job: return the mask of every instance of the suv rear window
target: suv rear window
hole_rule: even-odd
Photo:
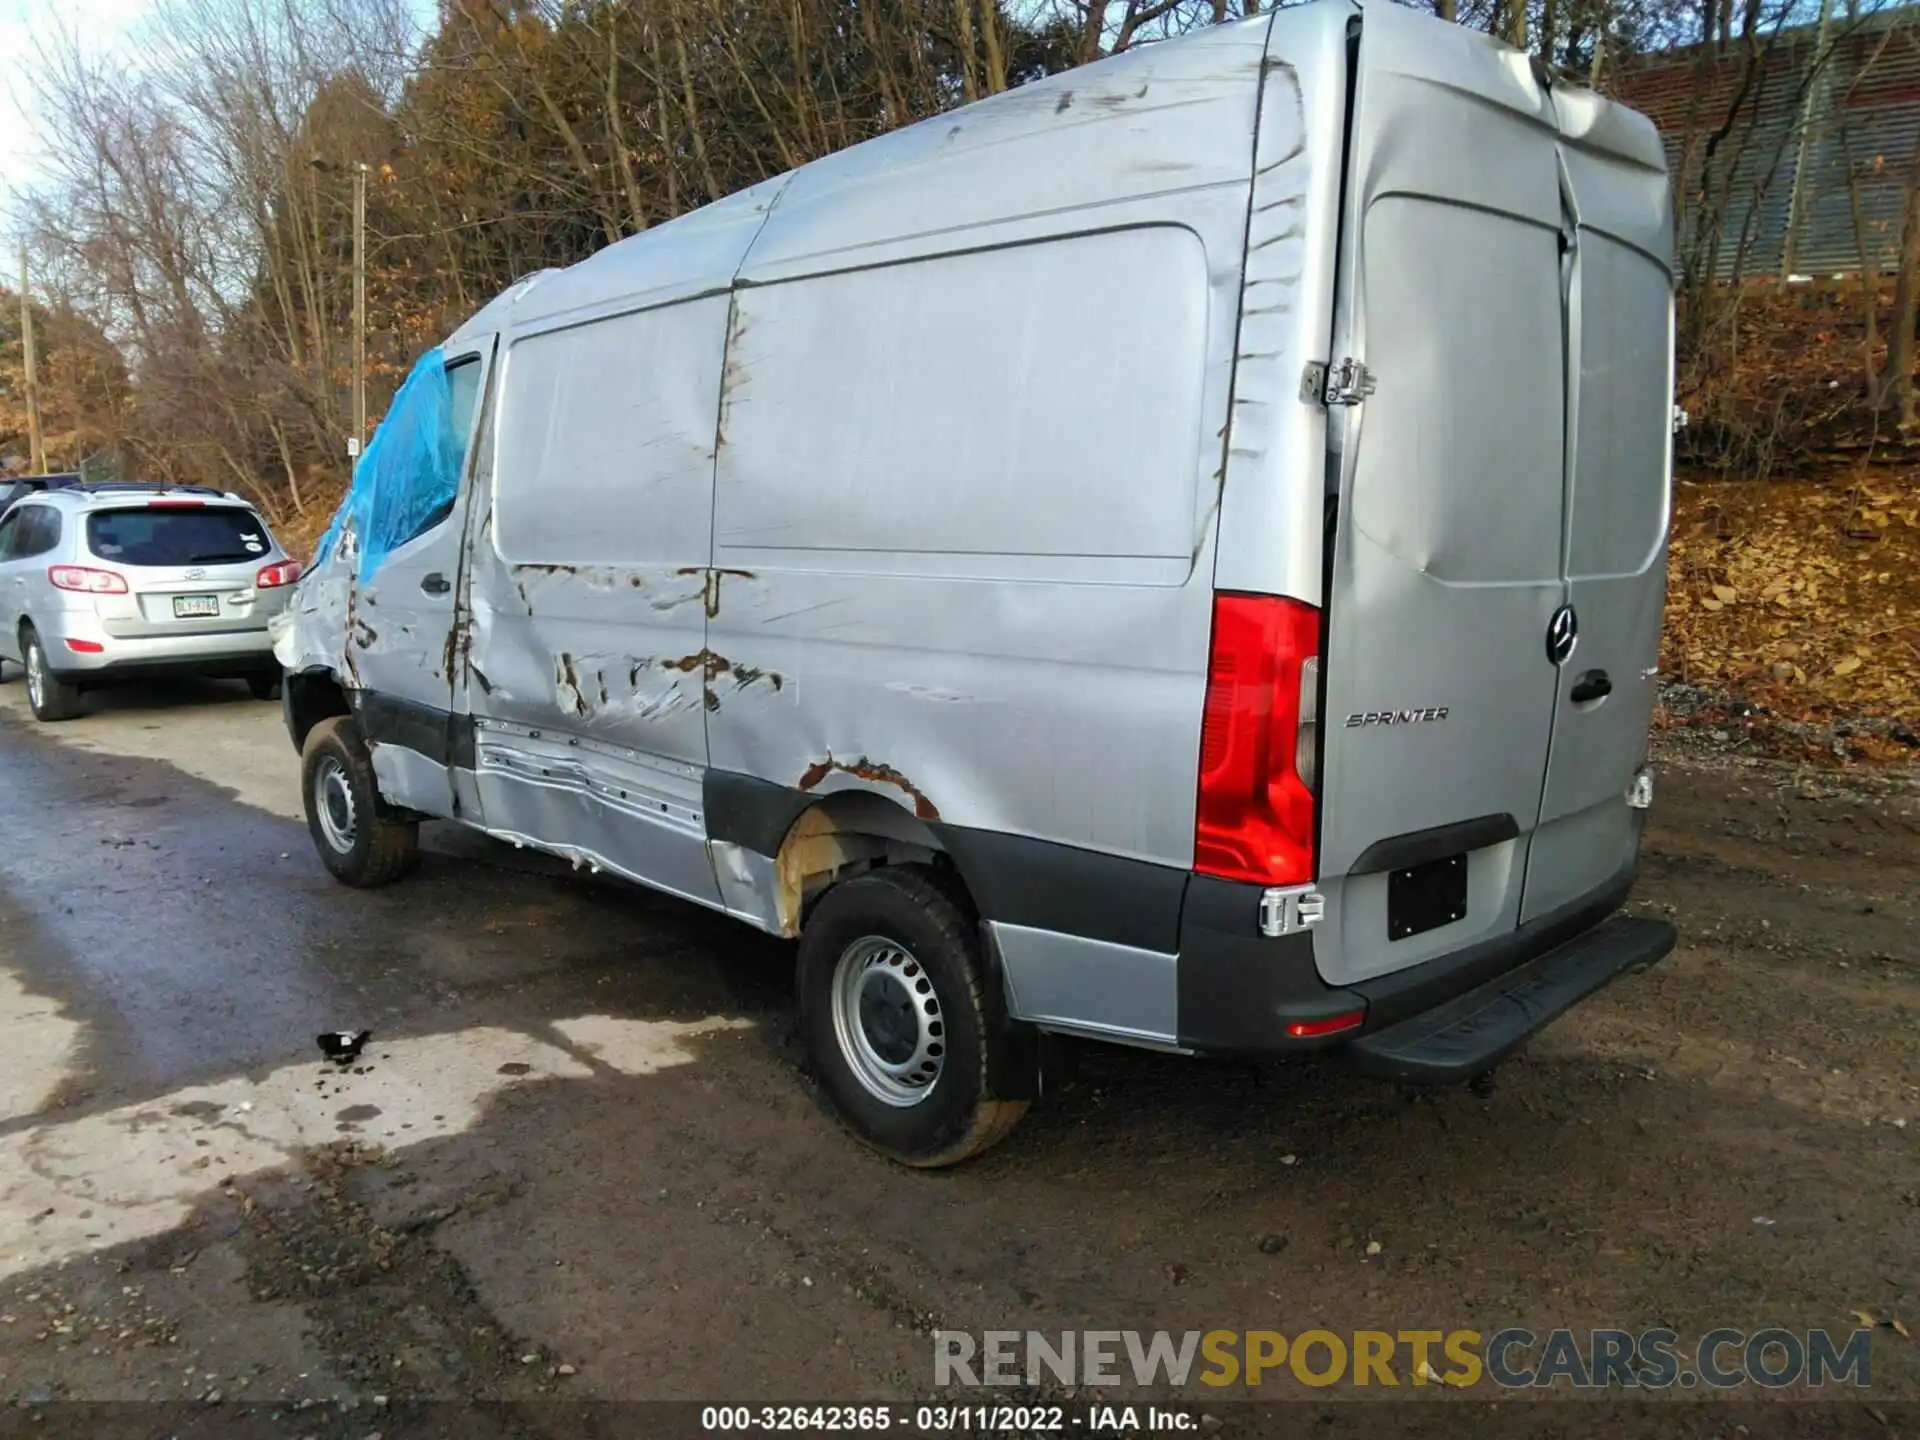
[[[272,547],[264,525],[252,511],[234,507],[141,507],[93,511],[87,518],[87,548],[98,558],[132,566],[172,566],[237,563],[263,558]]]

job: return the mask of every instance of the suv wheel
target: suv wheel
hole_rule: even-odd
[[[43,645],[36,632],[29,626],[23,632],[23,641],[28,698],[31,711],[37,720],[50,723],[72,719],[80,713],[80,692],[77,686],[58,677],[49,667]]]
[[[246,683],[253,698],[257,701],[277,700],[280,696],[282,680],[278,671],[250,675],[246,676]]]
[[[807,1055],[835,1109],[860,1139],[902,1163],[929,1168],[956,1164],[1004,1139],[1028,1107],[1033,1077],[1031,1036],[1008,1021],[983,965],[973,922],[927,870],[895,866],[870,871],[828,890],[808,919],[797,956],[800,1024]]]
[[[303,795],[310,834],[321,859],[335,878],[352,887],[370,888],[391,883],[413,870],[418,860],[418,823],[394,821],[383,815],[370,754],[352,717],[336,716],[319,722],[309,733],[302,750]]]

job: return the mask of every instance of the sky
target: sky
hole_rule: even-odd
[[[56,23],[77,29],[95,49],[110,46],[153,7],[154,0],[0,0],[0,210],[4,209],[13,191],[35,178],[37,163],[31,80],[38,38],[50,32]]]

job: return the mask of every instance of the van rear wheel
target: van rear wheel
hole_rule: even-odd
[[[929,872],[910,866],[879,868],[837,885],[818,903],[803,932],[798,959],[800,1022],[807,1055],[835,1110],[861,1140],[906,1165],[931,1168],[957,1164],[1002,1140],[1026,1111],[1032,1091],[1032,1042],[1005,1018],[997,990],[988,983],[973,923]]]
[[[317,723],[308,734],[302,752],[302,788],[310,834],[321,859],[335,878],[352,887],[369,888],[389,884],[410,872],[418,861],[418,824],[387,819],[382,812],[370,753],[352,717],[334,716]]]

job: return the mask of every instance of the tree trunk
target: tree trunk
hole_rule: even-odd
[[[980,97],[975,70],[975,41],[971,0],[955,0],[955,15],[956,25],[955,42],[958,49],[961,63],[963,92],[966,100],[970,102]]]
[[[670,11],[676,57],[682,92],[682,99],[692,145],[709,203],[720,198],[723,194],[709,157],[696,98],[678,8]]]
[[[658,28],[649,17],[646,22],[649,46],[653,64],[658,127],[663,169],[667,183],[669,219],[680,214],[680,197],[678,187],[678,169],[673,160],[673,142],[670,130],[670,115],[667,86],[660,53]]]
[[[996,0],[980,0],[980,20],[985,50],[984,65],[987,94],[998,94],[1006,89],[1006,65]],[[1216,7],[1223,7],[1226,0],[1215,0]]]
[[[615,16],[609,15],[607,19],[608,42],[605,111],[610,143],[627,202],[629,223],[635,232],[646,230],[649,223],[628,149],[621,116],[618,92],[619,57]]]
[[[1846,170],[1850,207],[1860,271],[1863,306],[1863,360],[1869,404],[1878,405],[1878,377],[1875,369],[1876,353],[1878,349],[1878,303],[1881,281],[1878,259],[1868,235],[1861,198],[1859,180],[1853,166],[1848,128],[1843,122],[1839,131],[1841,154]]]
[[[1101,41],[1109,0],[1086,0],[1077,61],[1084,65],[1101,57]]]
[[[1900,424],[1903,429],[1913,426],[1916,420],[1913,376],[1916,312],[1920,307],[1920,140],[1917,140],[1908,171],[1899,263],[1894,292],[1887,359],[1882,371],[1875,403],[1882,409],[1897,398]]]

